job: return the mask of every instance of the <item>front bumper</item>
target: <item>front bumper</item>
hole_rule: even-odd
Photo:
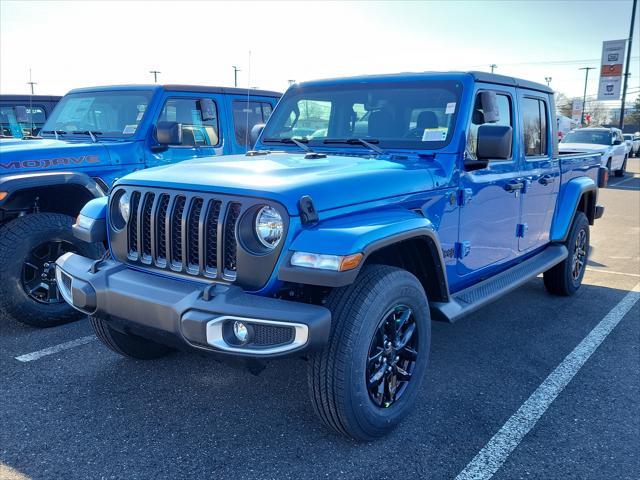
[[[57,273],[59,288],[66,301],[75,308],[85,313],[102,317],[115,329],[172,345],[186,345],[192,348],[238,356],[268,358],[296,354],[324,346],[328,340],[331,323],[331,314],[325,307],[247,294],[240,287],[231,285],[204,285],[134,270],[121,263],[110,260],[99,262],[68,252],[57,260]],[[233,334],[233,324],[237,321],[244,323],[249,333],[247,341],[242,345]]]

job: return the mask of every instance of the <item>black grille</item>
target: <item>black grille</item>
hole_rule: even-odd
[[[62,282],[65,289],[70,294],[71,294],[71,290],[72,278],[64,272],[61,272]]]
[[[133,190],[131,194],[131,218],[127,226],[127,243],[129,260],[150,264],[160,268],[213,278],[222,278],[228,281],[235,280],[237,265],[237,251],[236,226],[242,211],[242,203],[199,196],[145,191]]]
[[[290,343],[294,340],[295,329],[292,327],[285,327],[260,324],[252,324],[254,332],[252,343],[257,346],[273,346]]]

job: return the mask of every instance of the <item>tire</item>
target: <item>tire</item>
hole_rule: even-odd
[[[308,382],[311,400],[315,412],[328,427],[339,433],[360,441],[368,441],[385,435],[409,413],[416,401],[423,381],[428,362],[431,332],[430,314],[426,295],[418,279],[407,271],[383,265],[372,265],[364,268],[353,285],[333,290],[326,303],[332,314],[332,329],[327,347],[310,357],[308,369]],[[407,320],[405,334],[411,325],[415,325],[409,343],[414,352],[404,349],[396,352],[391,348],[376,355],[388,367],[390,362],[382,355],[387,355],[406,371],[411,373],[410,381],[398,386],[389,402],[385,402],[385,395],[392,390],[386,380],[398,371],[394,364],[392,373],[386,371],[377,385],[383,385],[383,395],[376,399],[368,392],[367,378],[374,378],[373,373],[381,370],[376,363],[367,362],[372,351],[380,352],[374,345],[385,339],[381,334],[375,335],[385,325],[397,325],[397,319],[408,311],[410,315]],[[404,359],[415,355],[415,361]],[[390,319],[391,323],[385,323],[385,317]]]
[[[615,171],[615,177],[622,177],[625,175],[626,171],[627,161],[627,157],[625,157],[623,163],[623,164],[620,169]]]
[[[51,327],[72,321],[84,316],[65,303],[55,286],[55,259],[67,251],[72,251],[91,258],[98,258],[103,250],[102,245],[84,243],[73,236],[71,226],[74,221],[70,216],[54,213],[39,213],[19,217],[0,227],[0,312],[3,316],[34,327]],[[31,259],[37,259],[35,266]],[[32,287],[40,282],[40,286]]]
[[[169,353],[173,350],[166,346],[135,335],[122,333],[111,328],[105,320],[98,316],[89,316],[91,325],[98,339],[112,351],[126,357],[147,360],[161,358]]]
[[[588,260],[590,235],[589,230],[589,223],[586,215],[582,212],[577,212],[566,243],[569,253],[565,260],[544,273],[544,284],[548,292],[555,295],[566,296],[571,296],[580,288],[585,272],[586,267]],[[581,265],[577,274],[574,274],[574,261],[578,260],[581,256]],[[582,235],[584,235],[584,243],[582,243]]]

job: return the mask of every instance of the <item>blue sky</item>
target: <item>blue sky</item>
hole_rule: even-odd
[[[562,1],[285,2],[17,2],[2,0],[0,7],[0,93],[27,93],[28,70],[31,66],[37,94],[61,94],[74,87],[118,83],[147,83],[153,80],[149,70],[161,70],[160,82],[229,85],[233,83],[232,65],[239,65],[239,85],[284,90],[288,79],[306,79],[403,71],[489,69],[490,63],[498,64],[497,72],[543,82],[546,76],[552,77],[551,87],[570,96],[582,95],[584,75],[578,67],[599,65],[602,41],[628,37],[632,0]],[[632,55],[630,90],[637,93],[640,88],[640,37],[636,34]],[[587,94],[597,93],[597,74],[592,71]],[[248,74],[251,50],[251,80]]]

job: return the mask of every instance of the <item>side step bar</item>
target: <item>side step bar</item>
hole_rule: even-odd
[[[567,247],[559,244],[550,246],[535,256],[516,265],[501,273],[456,293],[452,295],[449,302],[432,302],[430,306],[433,319],[454,322],[460,318],[478,309],[505,294],[517,288],[538,275],[566,259],[568,255]]]

